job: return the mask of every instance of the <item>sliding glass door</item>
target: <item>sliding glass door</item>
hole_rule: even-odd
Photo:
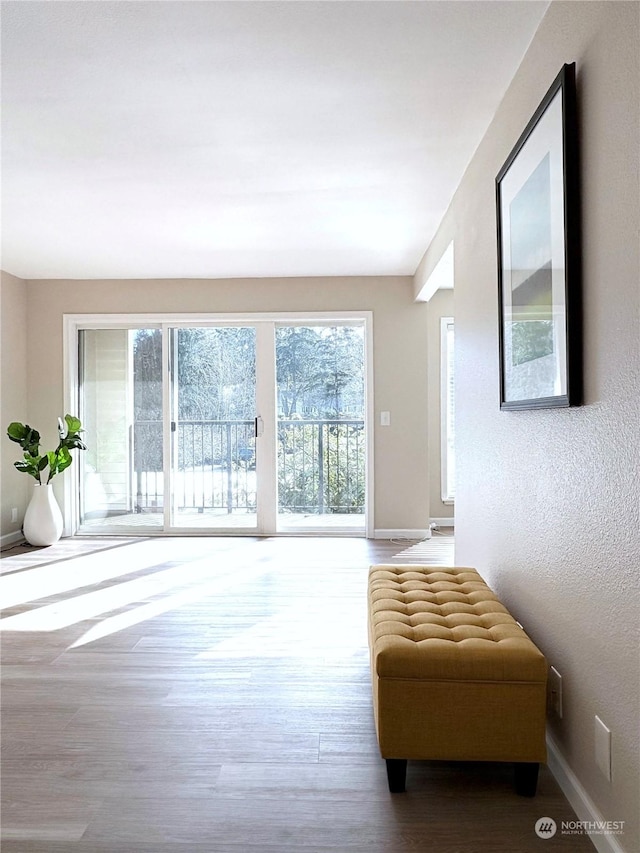
[[[277,392],[277,436],[278,510],[277,523],[279,531],[312,531],[364,533],[366,483],[364,326],[360,325],[330,325],[308,326],[288,324],[277,326],[275,336]]]
[[[367,486],[365,332],[364,321],[307,323],[271,319],[251,322],[147,323],[131,328],[87,328],[78,330],[78,400],[88,449],[80,460],[79,533],[175,532],[250,533],[291,533],[320,532],[364,535]]]
[[[80,486],[79,519],[81,532],[134,532],[138,529],[159,531],[164,528],[163,433],[162,422],[163,400],[162,337],[160,329],[147,328],[127,329],[82,329],[79,334],[79,412],[85,431],[86,452],[78,455],[80,470]]]
[[[170,428],[171,440],[171,527],[222,530],[242,528],[257,529],[256,402],[256,331],[254,327],[226,327],[181,328],[171,330],[171,368],[172,412]]]

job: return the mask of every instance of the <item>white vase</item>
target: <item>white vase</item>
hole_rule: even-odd
[[[60,509],[53,493],[52,484],[36,484],[24,517],[23,532],[28,543],[37,546],[49,546],[58,541],[62,533],[63,527],[63,519]]]

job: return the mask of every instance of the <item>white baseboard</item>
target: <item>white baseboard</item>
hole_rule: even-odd
[[[443,517],[439,518],[431,518],[430,521],[431,524],[435,524],[439,527],[447,527],[451,528],[455,527],[454,517]]]
[[[15,531],[15,532],[7,534],[0,536],[0,549],[3,549],[17,543],[24,541],[24,536],[21,531]]]
[[[566,762],[553,738],[547,732],[548,762],[548,767],[576,814],[579,821],[601,823],[605,820],[574,773]],[[587,835],[598,853],[627,853],[619,843],[616,835],[591,833]]]
[[[376,529],[374,532],[374,539],[402,539],[421,540],[427,538],[431,538],[431,529]]]

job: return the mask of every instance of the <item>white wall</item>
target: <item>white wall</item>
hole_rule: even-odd
[[[455,269],[458,492],[456,502],[457,563],[477,566],[564,678],[564,718],[550,723],[550,731],[581,789],[605,819],[625,821],[624,835],[614,839],[629,853],[639,850],[639,725],[638,582],[640,562],[639,349],[639,292],[640,4],[633,2],[557,2],[550,7],[492,123],[471,162],[436,237],[419,268],[415,283],[422,282],[451,238],[455,240]],[[583,215],[585,405],[576,409],[502,412],[499,407],[495,176],[563,63],[577,62]],[[606,780],[594,760],[594,717],[596,713],[612,731],[612,782]]]
[[[21,448],[6,437],[6,429],[12,421],[26,422],[27,418],[27,287],[25,282],[2,271],[0,282],[0,358],[1,366],[0,389],[0,441],[1,477],[0,544],[5,545],[20,539],[20,531],[33,479],[16,471],[12,464],[21,457]],[[15,523],[11,521],[11,508],[18,508],[18,519]]]
[[[375,404],[376,418],[374,441],[375,465],[375,529],[380,530],[427,530],[430,518],[427,449],[427,304],[414,302],[412,278],[402,277],[362,278],[232,280],[30,281],[27,285],[31,316],[30,327],[39,330],[29,341],[28,414],[35,424],[53,421],[63,406],[62,351],[62,314],[94,313],[263,312],[354,310],[373,312]],[[379,427],[379,411],[391,411],[391,427]],[[62,503],[61,482],[55,482],[56,494]]]

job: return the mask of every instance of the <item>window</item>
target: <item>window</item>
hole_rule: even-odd
[[[444,503],[453,503],[455,498],[455,435],[454,402],[455,379],[454,374],[454,320],[450,317],[442,317],[441,322],[441,468],[441,487],[442,499]]]

